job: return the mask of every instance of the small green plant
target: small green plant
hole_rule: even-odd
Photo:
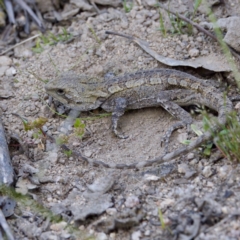
[[[33,121],[29,121],[21,116],[17,114],[15,114],[16,116],[20,118],[24,126],[24,130],[27,131],[32,130],[36,130],[33,135],[34,138],[39,138],[41,136],[45,136],[45,134],[42,129],[43,125],[48,121],[48,119],[43,117],[40,117]]]
[[[72,150],[65,150],[63,151],[64,153],[68,158],[71,157],[72,153]]]
[[[59,136],[56,140],[56,144],[58,145],[67,144],[69,139],[69,136],[63,135]]]
[[[172,27],[171,31],[173,35],[174,34],[183,34],[183,27],[187,26],[186,25],[186,22],[185,22],[178,17],[178,16],[176,17],[175,15],[171,14],[168,11],[168,14]]]
[[[193,4],[194,11],[192,17],[192,19],[195,17],[197,10],[201,4],[202,2],[202,0],[194,0],[194,6]]]
[[[213,132],[214,140],[214,141],[216,145],[223,154],[226,157],[231,160],[236,159],[240,162],[240,150],[239,152],[240,144],[240,125],[236,112],[233,112],[227,115],[227,124],[224,126],[220,126],[222,130],[219,132],[215,134]],[[206,116],[204,116],[204,130],[207,131],[211,130],[212,126],[217,123],[213,121],[215,120],[210,119]]]
[[[78,118],[75,120],[74,127],[75,131],[74,131],[76,135],[80,138],[82,138],[85,132],[85,124],[80,120],[82,119]]]
[[[158,210],[158,214],[161,225],[161,227],[164,231],[166,228],[166,227],[162,212],[159,208]]]
[[[43,126],[48,120],[49,119],[42,117],[40,117],[35,120],[31,122],[26,120],[27,119],[21,118],[24,126],[25,131],[36,129],[42,130],[41,129]]]
[[[162,209],[158,209],[158,215],[161,225],[162,230],[166,230],[171,233],[171,230],[170,229],[166,224],[164,220],[163,214],[161,210]]]
[[[42,137],[42,133],[39,129],[38,131],[33,133],[33,138],[38,139],[41,137]]]
[[[89,24],[88,27],[89,29],[93,35],[95,39],[98,44],[101,44],[101,41],[98,37],[94,29],[93,30],[93,26],[92,28]]]
[[[193,32],[193,27],[190,23],[186,22],[179,17],[178,16],[177,14],[173,14],[169,11],[166,8],[165,10],[167,11],[168,17],[172,26],[172,30],[171,28],[170,30],[172,34],[183,34],[184,32],[189,34],[190,36]],[[166,36],[166,29],[164,25],[164,22],[162,14],[160,10],[159,3],[156,3],[155,7],[159,7],[159,12],[160,18],[159,17],[160,26],[160,31],[162,32],[164,37]],[[202,0],[195,0],[194,3],[193,7],[194,11],[192,15],[193,16],[187,16],[190,17],[192,19],[195,17],[197,10],[198,9],[202,2]],[[187,13],[187,15],[190,15],[190,13]]]
[[[123,3],[124,10],[127,14],[128,13],[132,10],[133,6],[133,2],[129,3],[128,4],[126,0],[124,0]]]
[[[22,210],[24,207],[28,211],[32,210],[31,211],[35,212],[38,216],[40,215],[48,219],[49,219],[50,223],[58,223],[62,221],[62,217],[59,215],[55,214],[38,202],[30,197],[30,195],[24,195],[20,193],[16,192],[14,188],[2,184],[1,186],[0,184],[0,192],[1,196],[7,196],[17,202],[19,210]],[[97,239],[95,237],[91,236],[86,232],[81,231],[75,226],[71,223],[69,223],[65,228],[64,230],[69,232],[70,233],[74,236],[74,239],[91,240]]]
[[[63,28],[61,33],[57,35],[52,34],[54,33],[49,32],[48,34],[44,35],[42,35],[36,39],[36,45],[31,49],[36,53],[40,53],[44,50],[44,46],[49,45],[53,45],[59,42],[65,42],[72,38],[72,34],[68,33],[66,29],[64,28]]]
[[[203,146],[202,146],[204,150],[203,149],[203,154],[206,156],[210,156],[212,147],[213,147],[213,143],[211,142],[209,143],[203,144]],[[191,123],[191,128],[196,135],[199,136],[203,135],[203,132],[196,127],[196,125],[192,124]],[[185,140],[180,143],[182,143],[186,145],[190,144],[191,142],[191,140]]]
[[[166,29],[164,23],[163,17],[161,12],[159,8],[159,16],[160,14],[159,20],[160,28],[159,28],[162,33],[165,38],[166,36]]]

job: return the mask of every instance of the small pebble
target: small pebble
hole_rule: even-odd
[[[112,240],[116,238],[116,233],[110,233],[109,237],[110,235],[110,239],[112,239]]]
[[[131,240],[140,240],[142,233],[141,235],[141,231],[135,231],[137,232],[133,232],[131,236]]]
[[[208,55],[210,53],[206,50],[202,50],[201,53],[201,55]]]
[[[203,176],[207,178],[211,176],[212,174],[211,166],[205,166],[202,172]]]
[[[9,66],[13,63],[12,62],[11,58],[10,58],[6,56],[0,56],[0,66]]]
[[[234,109],[238,110],[239,108],[240,110],[240,102],[239,102],[235,105]]]
[[[13,67],[11,67],[7,69],[5,73],[6,76],[12,76],[16,75],[17,72],[15,68]]]
[[[187,156],[187,160],[191,160],[194,159],[194,153],[189,153]]]
[[[54,152],[50,152],[48,157],[51,162],[52,163],[56,163],[58,160],[58,153]]]
[[[151,231],[150,230],[146,230],[144,233],[145,236],[150,236]]]
[[[32,100],[35,101],[39,100],[40,99],[38,94],[37,93],[33,93],[31,97]]]
[[[56,223],[51,225],[50,228],[51,230],[56,231],[61,231],[62,230],[67,226],[67,222],[61,221],[63,222]]]
[[[200,43],[203,42],[202,36],[201,38],[200,36],[195,39]]]
[[[231,167],[227,165],[225,165],[219,168],[219,173],[218,174],[221,179],[225,179],[231,170]]]
[[[96,234],[96,239],[99,240],[108,240],[108,238],[106,234],[102,232]]]
[[[190,170],[189,169],[189,168],[187,164],[185,163],[181,163],[183,164],[179,164],[178,167],[178,172],[181,173],[185,173]]]
[[[199,54],[199,50],[195,48],[191,49],[190,49],[188,53],[189,53],[190,57],[197,57]]]
[[[106,213],[112,216],[116,214],[117,212],[116,208],[108,208],[106,211]]]
[[[2,75],[3,77],[6,71],[9,67],[7,66],[0,66],[0,78]]]
[[[128,196],[125,202],[125,206],[129,208],[132,208],[138,205],[139,205],[139,200],[137,196],[131,195],[132,196]]]
[[[86,150],[85,149],[84,154],[86,157],[91,157],[93,153],[94,152],[90,150]]]
[[[146,4],[151,7],[156,7],[156,1],[154,0],[145,0]]]

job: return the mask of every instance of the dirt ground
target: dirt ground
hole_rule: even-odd
[[[191,49],[198,49],[198,56],[206,56],[211,53],[222,58],[221,49],[218,44],[195,29],[192,36],[185,34],[168,34],[165,38],[159,28],[159,9],[144,5],[136,1],[131,11],[126,14],[123,8],[107,8],[109,12],[83,20],[78,14],[65,29],[75,36],[74,41],[44,47],[43,52],[23,57],[10,56],[16,74],[12,76],[3,76],[1,85],[10,84],[15,97],[1,100],[2,118],[8,137],[15,132],[29,147],[29,156],[17,154],[11,159],[16,172],[17,186],[20,192],[25,192],[47,209],[62,216],[61,222],[56,222],[27,206],[17,203],[16,214],[7,220],[16,239],[110,239],[121,240],[130,239],[134,240],[141,239],[189,239],[205,240],[240,239],[240,225],[239,210],[240,204],[239,181],[240,168],[238,162],[216,157],[217,149],[213,149],[210,158],[203,155],[201,151],[195,151],[164,164],[136,170],[115,170],[92,166],[84,163],[73,155],[66,155],[62,149],[48,139],[44,139],[41,135],[36,136],[36,130],[24,131],[22,121],[12,113],[16,113],[32,121],[40,117],[49,119],[43,128],[50,136],[57,137],[60,133],[59,127],[65,119],[68,111],[58,104],[56,111],[60,111],[60,115],[54,114],[48,107],[49,100],[44,88],[45,82],[55,78],[62,72],[72,70],[76,72],[101,77],[110,72],[119,75],[145,69],[167,68],[141,49],[134,43],[121,37],[105,34],[106,29],[132,35],[148,42],[151,48],[163,56],[182,60],[191,58]],[[70,131],[67,146],[92,159],[98,159],[108,163],[130,163],[150,159],[165,153],[160,143],[161,138],[169,127],[177,121],[164,110],[160,108],[148,108],[126,112],[120,121],[120,128],[129,138],[120,140],[114,136],[111,129],[111,116],[101,117],[104,112],[100,109],[91,112],[81,113],[82,121],[86,125],[84,138],[80,138]],[[169,150],[173,151],[182,145],[181,140],[188,138],[193,139],[197,137],[193,132],[189,136],[186,129],[180,129],[172,135]],[[219,80],[219,74],[191,68],[175,67],[203,79]],[[223,17],[227,14],[221,5],[214,11]],[[194,113],[195,124],[201,126],[202,116]],[[178,1],[175,6],[183,8],[188,6],[188,1]],[[62,31],[62,26],[54,26],[51,31],[56,34]],[[207,21],[205,14],[198,13],[199,22]],[[27,166],[31,166],[34,170],[21,174]],[[220,79],[226,82],[227,73],[222,73]],[[23,51],[31,49],[28,45],[23,45]],[[172,28],[166,21],[166,28]],[[239,4],[233,0],[231,4]]]

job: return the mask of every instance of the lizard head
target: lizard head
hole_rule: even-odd
[[[102,88],[103,84],[97,80],[99,79],[83,75],[78,75],[72,72],[66,72],[61,75],[57,78],[51,81],[45,85],[45,89],[47,93],[57,100],[65,105],[70,108],[75,109],[82,111],[86,111],[90,110],[95,109],[101,106],[102,102],[108,97],[108,92]]]

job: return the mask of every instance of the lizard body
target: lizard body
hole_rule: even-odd
[[[113,78],[103,81],[100,79],[82,75],[77,75],[71,71],[63,74],[58,78],[48,83],[45,87],[47,93],[70,108],[82,111],[88,111],[100,107],[108,112],[112,112],[112,125],[113,131],[119,138],[125,138],[125,136],[117,130],[118,120],[124,113],[126,109],[137,109],[147,107],[155,107],[160,106],[167,110],[172,115],[181,120],[172,126],[166,133],[164,139],[167,144],[172,132],[176,129],[191,124],[193,120],[190,114],[180,107],[181,106],[196,104],[204,105],[218,112],[218,122],[225,125],[226,119],[226,114],[232,110],[232,103],[228,98],[224,98],[222,93],[215,87],[211,85],[210,81],[197,78],[189,74],[180,71],[169,69],[154,69],[152,70],[146,70]],[[136,163],[129,165],[124,165],[120,164],[108,166],[109,167],[121,168],[126,167],[131,168],[148,166],[156,162],[166,161],[188,152],[200,145],[205,141],[211,138],[211,133],[207,132],[189,145],[173,152],[152,160]],[[217,131],[217,127],[215,126],[213,130]]]

